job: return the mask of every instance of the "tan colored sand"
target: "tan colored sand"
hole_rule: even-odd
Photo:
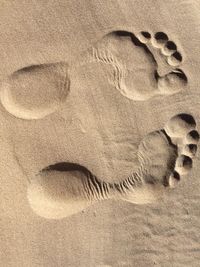
[[[198,1],[100,1],[15,1],[0,1],[0,74],[1,82],[0,101],[0,134],[1,138],[0,163],[1,190],[0,197],[0,266],[81,266],[85,267],[126,266],[199,266],[200,257],[199,166],[199,152],[195,158],[197,140],[196,135],[191,133],[195,128],[199,130],[200,117],[199,112],[199,46],[200,6]],[[111,195],[107,196],[105,192],[99,194],[93,189],[94,194],[91,198],[87,187],[82,187],[86,180],[84,172],[68,173],[64,175],[39,171],[58,162],[70,162],[86,168],[100,180],[108,184],[117,184],[142,168],[148,176],[142,175],[142,187],[132,194],[116,192],[111,185]],[[165,174],[168,178],[168,188],[175,185],[174,168],[182,178],[174,190],[160,190]],[[191,119],[186,122],[178,117],[172,117],[180,113],[191,114],[197,125]],[[152,204],[138,205],[132,203],[147,202],[161,193],[163,197]],[[159,188],[155,190],[155,186],[146,187],[146,181],[151,182],[150,176],[155,177]],[[99,199],[101,194],[110,200],[89,204]],[[174,150],[168,139],[178,146],[178,150]],[[50,220],[42,217],[56,218],[67,217],[60,220]],[[141,32],[151,33],[151,39]],[[182,153],[190,158],[182,159]],[[75,211],[79,213],[66,217]],[[137,39],[143,45],[138,46]],[[155,34],[162,32],[161,36]]]

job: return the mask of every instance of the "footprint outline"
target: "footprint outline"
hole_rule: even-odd
[[[139,169],[120,182],[115,182],[111,183],[100,180],[85,167],[75,163],[65,162],[56,163],[44,168],[34,177],[30,181],[28,188],[27,195],[30,205],[36,214],[45,218],[54,219],[59,219],[67,217],[82,211],[99,201],[109,199],[122,200],[137,204],[144,204],[151,203],[158,200],[167,188],[174,188],[180,181],[183,175],[187,175],[192,168],[192,163],[197,150],[192,151],[192,147],[188,151],[188,144],[196,147],[199,140],[199,134],[196,128],[196,123],[193,117],[188,114],[179,114],[172,117],[165,125],[163,129],[149,133],[141,142],[138,149],[138,154],[140,165]],[[62,175],[59,179],[60,174],[67,174],[71,174],[65,178]],[[155,159],[155,163],[149,159]],[[58,182],[60,178],[60,185]]]

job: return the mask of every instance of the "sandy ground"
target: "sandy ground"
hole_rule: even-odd
[[[200,95],[198,90],[200,65],[199,52],[200,3],[196,0],[168,1],[154,0],[122,1],[24,1],[8,1],[0,0],[0,73],[1,83],[0,128],[1,146],[0,177],[0,266],[53,266],[113,267],[138,266],[187,266],[198,267],[200,260],[200,209],[199,171],[200,165],[199,151],[193,161],[193,167],[190,173],[182,177],[181,181],[175,189],[164,191],[164,198],[156,201],[152,204],[138,205],[113,198],[95,204],[69,217],[60,210],[64,218],[57,220],[43,218],[47,215],[53,217],[55,199],[49,197],[49,206],[42,208],[43,196],[39,196],[32,185],[32,179],[44,168],[59,162],[71,162],[85,167],[100,180],[110,184],[119,182],[138,169],[141,163],[138,159],[139,144],[148,145],[149,133],[164,129],[173,142],[170,130],[177,131],[178,122],[167,128],[167,122],[174,116],[181,113],[191,114],[199,127],[200,119],[199,107]],[[158,132],[159,138],[151,139],[149,154],[144,152],[149,158],[147,172],[154,166],[160,176],[160,169],[168,171],[167,163],[171,155],[171,147]],[[77,199],[84,190],[76,191],[69,182],[67,192],[73,193],[72,211],[78,200],[82,204],[85,197]],[[63,203],[60,193],[65,194],[58,188],[56,203]],[[170,49],[162,47],[167,34]],[[150,33],[153,38],[150,42],[141,32]],[[35,212],[30,207],[31,201],[37,206]],[[182,127],[184,131],[192,128],[190,124]],[[169,57],[176,49],[176,57]],[[31,195],[27,199],[27,187]],[[159,77],[155,79],[155,70]],[[137,46],[138,39],[141,45]]]

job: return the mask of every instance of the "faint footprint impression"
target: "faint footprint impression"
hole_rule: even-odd
[[[70,81],[68,75],[68,65],[65,63],[55,63],[51,64],[47,64],[35,65],[24,68],[17,71],[12,74],[3,81],[0,86],[0,99],[2,104],[7,111],[11,114],[18,118],[30,120],[31,119],[40,119],[56,111],[65,101],[69,91],[69,87]]]
[[[91,56],[85,63],[86,70],[89,62],[94,64],[98,62],[104,68],[104,64],[111,66],[113,71],[109,78],[101,77],[101,79],[106,79],[123,95],[133,100],[146,100],[156,95],[169,95],[177,93],[184,89],[187,83],[187,77],[183,71],[179,67],[183,60],[181,54],[177,49],[177,44],[167,38],[169,37],[163,32],[156,32],[153,36],[148,32],[143,31],[136,35],[130,32],[124,31],[114,31],[103,37],[90,52]]]
[[[196,129],[196,123],[193,117],[187,114],[180,114],[173,117],[167,122],[162,130],[153,132],[147,135],[140,144],[138,150],[138,156],[140,163],[138,171],[132,174],[124,180],[118,183],[109,183],[100,180],[86,168],[77,164],[64,162],[48,166],[39,172],[36,176],[32,178],[28,187],[27,195],[30,205],[36,214],[46,218],[55,219],[63,218],[79,212],[98,201],[106,199],[120,199],[134,203],[143,204],[152,202],[162,195],[163,189],[174,187],[180,180],[181,176],[186,175],[192,167],[192,160],[196,154],[199,135]]]

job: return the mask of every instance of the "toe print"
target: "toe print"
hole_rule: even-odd
[[[199,133],[195,130],[191,131],[187,134],[187,135],[185,139],[185,143],[188,144],[197,144],[199,140]]]
[[[169,95],[177,93],[184,89],[187,83],[187,78],[184,72],[179,67],[183,60],[175,42],[171,41],[166,33],[160,32],[153,34],[146,31],[143,31],[136,35],[130,32],[122,31],[115,31],[104,36],[102,40],[98,42],[92,50],[90,63],[85,64],[85,68],[86,74],[90,64],[95,64],[99,63],[104,71],[109,77],[104,77],[104,80],[107,81],[117,89],[124,96],[133,100],[146,100],[157,95]],[[111,70],[109,75],[109,70],[105,65],[110,66]],[[88,73],[88,77],[90,77],[90,73]]]
[[[165,126],[165,130],[170,137],[173,138],[178,138],[178,137],[182,138],[184,137],[196,128],[196,123],[194,119],[191,115],[185,114],[180,114],[173,117],[167,122]]]
[[[140,164],[138,170],[123,180],[117,183],[111,183],[100,180],[85,167],[74,163],[66,162],[57,163],[41,170],[37,175],[30,180],[27,194],[30,205],[37,215],[51,219],[58,219],[66,217],[81,211],[100,200],[113,199],[119,199],[138,204],[143,204],[152,202],[158,198],[166,188],[174,188],[181,180],[182,176],[187,175],[191,169],[193,160],[197,151],[197,144],[199,140],[199,135],[195,128],[197,127],[194,119],[190,114],[178,114],[170,119],[161,130],[150,133],[145,137],[139,145],[138,152],[138,157]]]
[[[180,53],[177,51],[176,50],[173,54],[168,57],[167,61],[169,65],[177,67],[175,66],[179,66],[182,61],[182,57]]]
[[[145,44],[149,42],[151,39],[151,34],[148,32],[143,31],[139,34],[138,35],[137,37],[140,42]]]
[[[172,41],[167,41],[164,46],[163,45],[161,52],[162,50],[162,54],[166,56],[170,56],[177,51],[177,47],[175,43]]]
[[[158,48],[162,48],[166,43],[168,40],[168,36],[163,32],[158,32],[154,35],[154,39],[152,41],[153,46]]]
[[[18,118],[30,120],[33,119],[39,119],[44,117],[54,112],[59,108],[61,104],[65,102],[67,96],[69,91],[69,80],[67,70],[67,64],[63,63],[57,63],[53,64],[37,65],[24,68],[17,71],[12,74],[3,81],[1,85],[0,98],[1,102],[3,106],[9,113]]]

